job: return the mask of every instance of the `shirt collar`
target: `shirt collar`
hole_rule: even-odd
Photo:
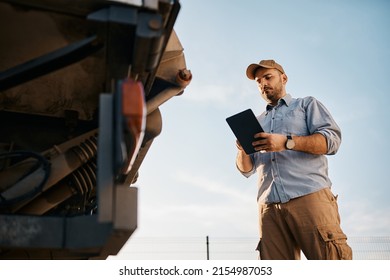
[[[269,104],[266,106],[266,110],[268,111],[273,109],[273,108],[277,106],[282,106],[280,105],[284,104],[288,107],[290,105],[292,98],[290,94],[286,94],[285,96],[278,101],[278,105],[274,106],[273,106]]]

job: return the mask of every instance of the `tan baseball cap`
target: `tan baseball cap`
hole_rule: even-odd
[[[274,61],[275,60],[261,60],[259,63],[255,64],[251,64],[247,67],[246,74],[249,79],[254,80],[255,78],[255,73],[258,68],[263,67],[263,68],[276,69],[283,73],[284,74],[285,72],[282,66]]]

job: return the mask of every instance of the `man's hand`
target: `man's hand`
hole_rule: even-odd
[[[238,150],[243,151],[244,151],[243,148],[238,140],[236,140],[236,146]]]
[[[239,142],[240,141],[236,140],[236,146],[238,150],[237,156],[236,159],[236,165],[238,169],[242,172],[248,172],[253,169],[253,164],[251,159],[249,155],[248,156]]]
[[[285,146],[287,139],[288,138],[284,135],[280,134],[271,134],[263,132],[255,134],[255,138],[258,139],[252,143],[256,151],[273,152],[279,152],[285,150],[286,150]]]

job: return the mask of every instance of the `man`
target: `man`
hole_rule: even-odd
[[[257,172],[259,177],[258,188],[259,221],[260,241],[257,248],[260,254],[260,259],[300,259],[301,249],[307,259],[352,259],[352,251],[346,242],[347,238],[341,229],[337,203],[337,197],[333,195],[330,189],[332,184],[328,176],[328,165],[326,155],[332,155],[336,153],[341,143],[341,132],[328,110],[318,101],[312,97],[294,99],[286,91],[286,84],[288,79],[282,66],[273,60],[263,60],[258,63],[249,65],[246,72],[248,78],[256,81],[259,91],[267,103],[266,111],[261,114],[258,119],[265,132],[255,134],[253,143],[256,153],[247,155],[237,140],[238,153],[236,160],[237,167],[244,176],[248,177]]]

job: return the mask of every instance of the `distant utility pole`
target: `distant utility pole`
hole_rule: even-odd
[[[206,241],[207,255],[207,260],[209,260],[209,236],[206,236]]]

